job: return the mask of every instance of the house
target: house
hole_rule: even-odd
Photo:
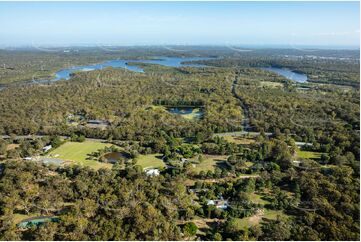
[[[181,158],[181,162],[184,163],[188,161],[189,160],[185,158]]]
[[[313,146],[313,144],[312,143],[304,142],[295,142],[296,146],[301,147],[299,148],[306,146]]]
[[[98,128],[103,129],[107,128],[107,125],[108,127],[110,123],[106,120],[88,120],[86,126],[90,128]]]
[[[107,125],[110,123],[108,121],[104,120],[88,120],[87,123],[88,124],[103,125]]]
[[[154,168],[145,170],[146,175],[151,176],[159,176],[160,172],[159,169],[152,169]]]
[[[32,160],[32,157],[26,157],[24,158],[23,159],[23,160],[27,160],[28,161]]]
[[[207,205],[210,206],[210,205],[214,206],[219,209],[223,209],[224,210],[228,208],[229,206],[228,200],[224,200],[223,197],[220,197],[220,199],[213,200],[209,200],[207,201]]]
[[[52,147],[52,145],[48,145],[44,147],[43,148],[44,153],[45,152],[49,151]]]

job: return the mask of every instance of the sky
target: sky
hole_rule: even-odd
[[[312,46],[335,47],[340,46],[359,47],[360,11],[359,2],[0,2],[0,46],[57,45],[63,46],[68,45],[244,45],[267,46],[273,45],[294,46]]]

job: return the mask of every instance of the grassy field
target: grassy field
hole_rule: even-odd
[[[299,158],[310,159],[320,159],[322,154],[321,152],[304,151],[298,150],[297,151],[297,155]]]
[[[96,150],[111,146],[111,144],[104,143],[92,141],[86,141],[84,142],[67,142],[49,153],[46,157],[62,159],[62,160],[71,162],[71,164],[76,164],[84,166],[88,166],[95,169],[106,168],[110,168],[113,166],[108,163],[103,163],[93,160],[88,159],[88,155]]]
[[[191,169],[195,172],[198,173],[201,171],[205,171],[206,172],[210,170],[210,171],[214,171],[215,167],[221,163],[227,160],[227,156],[222,155],[216,156],[215,156],[208,155],[204,156],[204,160]]]
[[[264,205],[269,204],[269,201],[266,200],[261,197],[263,196],[255,193],[251,193],[253,194],[250,194],[250,200],[254,203]]]
[[[284,87],[284,84],[283,83],[275,82],[265,81],[261,81],[260,84],[261,87],[267,87],[276,88],[280,88]]]
[[[283,213],[283,211],[279,210],[271,210],[265,209],[264,212],[250,217],[246,217],[241,219],[239,218],[237,219],[240,226],[244,228],[248,228],[255,225],[259,224],[262,220],[262,219],[266,219],[275,220],[279,217],[281,219],[287,219],[288,216]]]
[[[149,167],[157,168],[161,168],[165,167],[165,165],[162,159],[161,160],[162,154],[150,154],[148,155],[139,155],[139,157],[137,157],[137,163],[135,164],[142,166],[144,170],[144,168],[151,168]]]

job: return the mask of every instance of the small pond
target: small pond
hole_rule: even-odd
[[[112,163],[117,163],[117,162],[122,160],[126,160],[130,158],[128,154],[120,152],[109,152],[111,153],[107,153],[104,155],[104,159],[105,158],[107,162]]]
[[[198,119],[202,118],[204,113],[202,109],[201,108],[189,107],[169,107],[171,108],[167,108],[167,111],[173,114],[179,115],[187,119]]]
[[[17,225],[20,228],[30,228],[35,225],[36,226],[38,226],[48,222],[58,222],[59,220],[59,218],[50,216],[41,216],[39,217],[30,218],[25,220],[24,220]]]

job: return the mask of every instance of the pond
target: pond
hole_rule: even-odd
[[[265,68],[261,68],[261,69],[272,72],[285,77],[296,82],[303,83],[307,82],[308,77],[304,74],[295,72],[291,70],[286,68],[272,67],[263,67]]]
[[[179,115],[184,118],[192,120],[194,119],[198,119],[202,118],[204,113],[202,109],[201,108],[189,107],[170,107],[172,108],[167,108],[167,111],[173,114]]]
[[[35,225],[36,226],[38,226],[48,222],[58,222],[59,220],[59,218],[51,216],[41,216],[39,217],[35,217],[24,220],[20,222],[17,226],[17,227],[22,228],[30,228]]]
[[[126,160],[130,158],[129,155],[126,154],[121,152],[109,152],[111,153],[107,153],[104,155],[104,159],[105,158],[107,162],[112,163],[117,163],[119,161],[123,160],[127,159]]]

